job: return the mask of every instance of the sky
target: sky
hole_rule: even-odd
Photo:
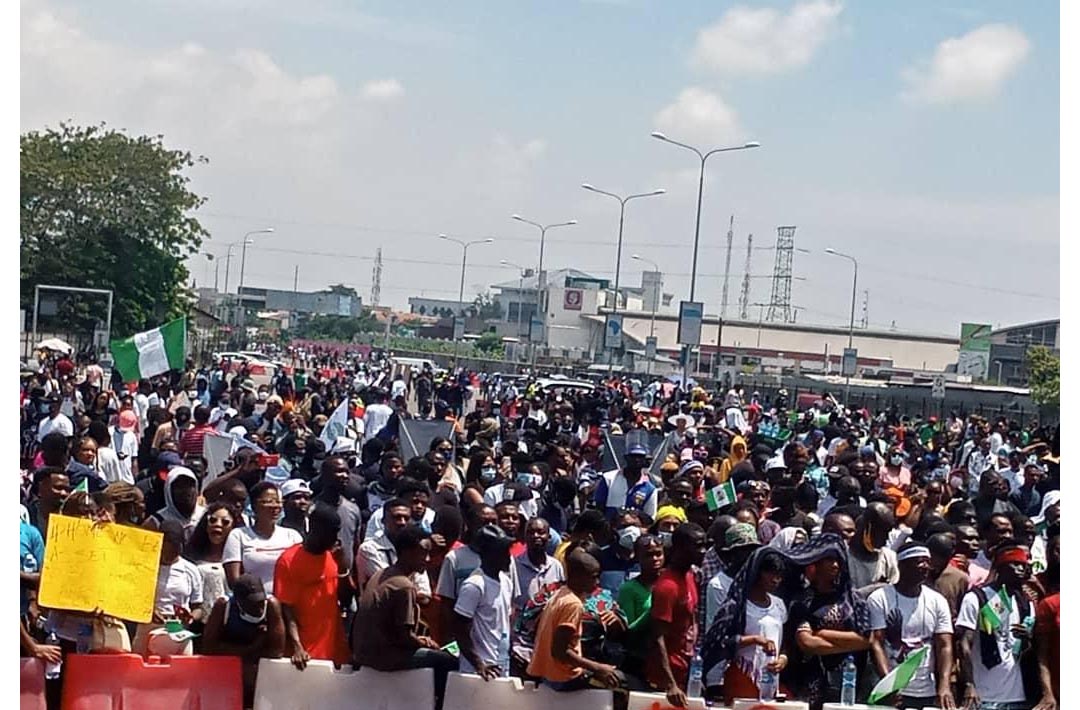
[[[312,290],[344,282],[369,302],[375,251],[383,249],[382,303],[405,308],[408,297],[457,298],[462,249],[437,237],[496,240],[470,248],[465,297],[518,277],[501,259],[535,268],[539,255],[538,231],[510,218],[513,213],[544,224],[577,219],[578,225],[547,232],[544,269],[573,267],[606,279],[614,277],[619,213],[616,201],[581,189],[582,182],[622,195],[664,188],[666,193],[627,204],[620,280],[638,285],[644,265],[632,253],[657,263],[676,302],[689,297],[699,162],[693,153],[649,137],[653,130],[705,150],[758,141],[762,147],[710,156],[704,186],[696,293],[710,315],[719,312],[729,218],[735,217],[727,316],[736,318],[749,234],[753,234],[750,302],[769,301],[777,226],[796,225],[792,300],[801,323],[846,325],[851,311],[852,263],[824,252],[829,247],[859,260],[857,321],[867,298],[869,326],[958,336],[961,321],[1006,325],[1059,316],[1059,22],[1056,2],[936,1],[665,2],[642,0],[416,3],[345,0],[96,0],[21,0],[21,130],[26,131],[71,121],[164,136],[165,143],[210,159],[190,171],[192,189],[209,200],[196,214],[211,236],[202,249],[218,258],[219,285],[224,286],[227,245],[269,226],[246,251],[245,285]],[[189,266],[198,286],[214,285],[214,262],[195,254]],[[239,282],[240,248],[233,248],[229,289]]]

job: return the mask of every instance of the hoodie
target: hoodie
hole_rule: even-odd
[[[720,484],[725,483],[730,479],[731,473],[736,465],[747,459],[747,445],[745,439],[740,436],[735,436],[732,441],[730,448],[730,454],[721,464],[718,477]]]
[[[205,507],[197,503],[190,518],[185,516],[177,509],[173,500],[172,490],[175,483],[181,478],[189,478],[195,482],[198,488],[198,479],[190,469],[182,466],[176,466],[169,471],[164,488],[165,507],[157,511],[157,516],[162,520],[176,520],[184,526],[185,541],[190,538],[191,533],[205,511]]]

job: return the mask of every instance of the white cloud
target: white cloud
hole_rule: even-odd
[[[774,74],[805,66],[835,29],[843,8],[838,0],[811,0],[798,3],[785,13],[773,8],[736,6],[727,11],[716,23],[706,27],[699,32],[691,61],[695,66],[721,74]]]
[[[680,92],[675,101],[660,110],[654,119],[657,129],[682,142],[701,143],[712,148],[742,140],[744,136],[735,111],[719,96],[698,87],[688,87]]]
[[[938,104],[988,99],[996,95],[1005,81],[1015,73],[1030,52],[1030,42],[1020,28],[1002,24],[986,24],[960,37],[948,38],[939,43],[931,60],[906,68],[901,75],[907,86],[901,96],[910,102]]]
[[[397,79],[389,78],[391,79],[374,80],[365,84],[362,89],[363,96],[367,99],[375,101],[391,101],[399,98],[404,95],[405,91],[401,83]]]

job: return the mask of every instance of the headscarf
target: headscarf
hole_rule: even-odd
[[[1037,526],[1043,525],[1045,522],[1046,510],[1055,504],[1060,503],[1061,494],[1059,490],[1054,490],[1047,492],[1043,497],[1040,512],[1032,521]]]
[[[656,522],[669,517],[674,517],[683,523],[687,522],[687,518],[685,512],[682,508],[672,505],[664,505],[658,509],[655,518]]]
[[[754,551],[733,580],[728,597],[720,607],[706,633],[701,649],[705,674],[720,663],[727,663],[736,655],[736,639],[745,630],[747,598],[754,581],[758,578],[762,559],[767,555],[779,555],[793,567],[788,573],[801,575],[803,567],[829,557],[839,559],[841,570],[837,587],[843,600],[849,604],[854,611],[852,622],[856,631],[865,637],[869,632],[869,612],[866,602],[854,595],[848,569],[846,547],[841,537],[834,533],[824,533],[805,542],[794,546],[787,550],[766,546]]]
[[[796,538],[801,531],[805,536],[805,529],[798,527],[785,527],[770,541],[769,546],[782,552],[788,552],[798,544]]]
[[[176,466],[170,470],[165,482],[164,491],[165,507],[156,512],[162,520],[175,520],[184,526],[185,539],[189,536],[205,511],[205,507],[197,502],[190,518],[183,515],[176,507],[173,499],[172,490],[175,483],[181,478],[190,478],[198,486],[198,479],[190,469],[182,466]]]

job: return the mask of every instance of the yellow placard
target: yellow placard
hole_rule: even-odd
[[[150,622],[153,612],[163,535],[159,533],[138,528],[109,523],[96,525],[89,519],[54,514],[49,517],[44,564],[42,570],[38,601],[41,607],[88,612],[99,608],[107,615],[136,622]]]

